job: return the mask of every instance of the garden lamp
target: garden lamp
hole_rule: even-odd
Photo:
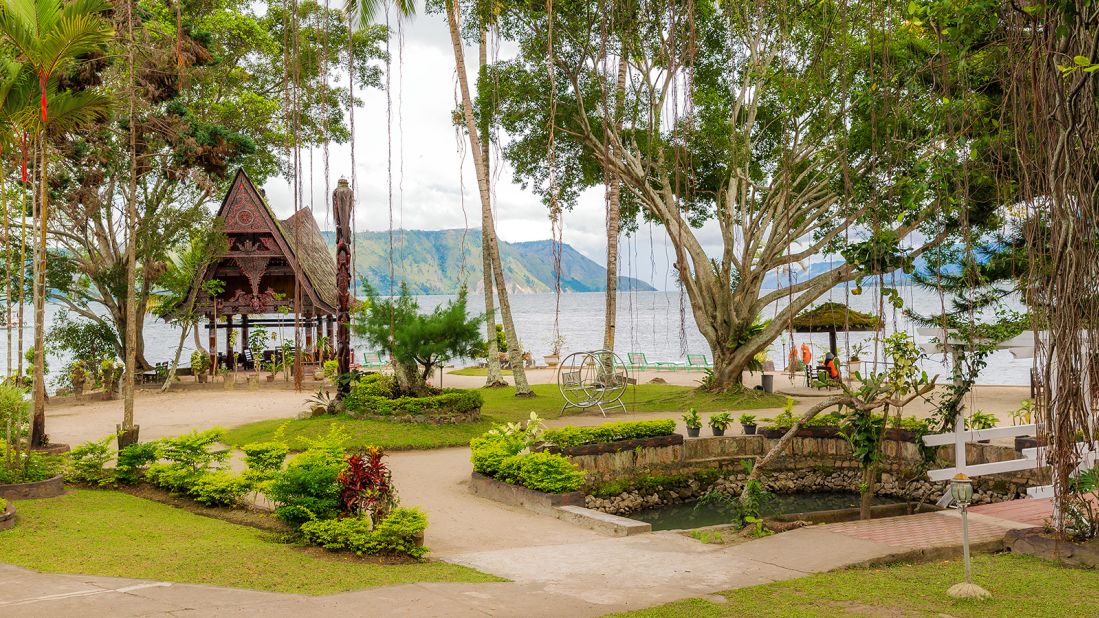
[[[963,540],[963,552],[965,579],[963,583],[956,584],[948,589],[948,595],[955,598],[989,598],[991,593],[972,583],[967,511],[973,497],[973,491],[972,480],[963,473],[958,473],[951,481],[950,492],[954,502],[958,505],[961,513]]]

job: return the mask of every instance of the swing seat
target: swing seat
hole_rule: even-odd
[[[707,359],[705,355],[699,354],[687,354],[687,366],[684,368],[688,370],[697,369],[712,369],[712,364]]]

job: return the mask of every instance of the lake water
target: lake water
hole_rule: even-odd
[[[622,357],[629,351],[645,352],[650,361],[684,361],[686,353],[712,354],[695,326],[687,299],[676,292],[632,292],[619,295],[616,349]],[[565,340],[563,354],[602,347],[604,320],[604,295],[600,293],[571,293],[561,295],[559,314],[555,310],[554,294],[515,294],[511,296],[514,319],[525,349],[531,351],[537,360],[550,349],[556,314],[560,332]],[[978,382],[984,384],[1026,384],[1033,359],[1015,359],[1009,351],[998,351],[992,355]],[[148,316],[145,327],[145,351],[149,362],[169,361],[174,352],[180,333],[175,327]],[[924,315],[940,312],[941,300],[937,294],[913,288],[901,288],[905,304]],[[856,309],[878,314],[878,296],[874,288],[866,288],[861,296],[848,296],[849,305]],[[899,329],[916,336],[915,327],[898,311],[894,311],[887,303],[885,312],[886,330],[891,333]],[[827,334],[795,334],[793,340],[796,346],[809,341],[816,356],[822,355],[827,345]],[[788,332],[773,344],[770,355],[779,368],[783,366],[790,343]],[[839,333],[839,345],[842,357],[846,347],[872,338],[872,333]],[[923,365],[929,374],[946,374],[942,354],[928,358]],[[428,310],[453,297],[449,296],[418,296],[421,309]],[[483,295],[471,293],[469,307],[471,315],[484,312]],[[26,311],[25,346],[33,342],[33,313],[29,305]],[[0,371],[6,371],[5,332],[0,328]],[[844,301],[844,289],[838,288],[817,302]],[[55,375],[66,363],[67,359],[52,354],[49,361]],[[186,364],[193,349],[193,338],[188,336],[180,362]],[[786,302],[780,301],[764,312],[763,318],[772,317]],[[56,314],[57,307],[47,306],[47,326]],[[368,348],[363,341],[354,343],[360,353]],[[868,347],[862,358],[873,357],[872,345]],[[205,327],[201,331],[202,343],[207,343]],[[929,337],[917,336],[920,342],[930,341]],[[287,328],[284,335],[291,336],[291,329]],[[224,342],[222,330],[218,338]],[[1019,309],[1017,301],[1010,304]]]

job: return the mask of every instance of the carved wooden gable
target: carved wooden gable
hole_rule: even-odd
[[[302,285],[303,314],[329,314],[332,310],[330,303],[319,300],[308,277],[302,276],[298,259],[288,242],[283,229],[248,176],[241,170],[237,174],[217,215],[223,220],[228,250],[204,274],[202,281],[216,278],[225,282],[225,290],[217,300],[217,313],[221,315],[272,313],[283,307],[293,309],[293,293],[296,280]],[[200,291],[197,311],[213,312],[215,303]]]

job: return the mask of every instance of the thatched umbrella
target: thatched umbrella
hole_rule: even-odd
[[[855,331],[875,331],[881,329],[884,321],[879,317],[854,310],[843,304],[834,302],[828,302],[819,306],[801,313],[792,320],[793,331],[805,333],[828,333],[831,353],[838,357],[837,334],[838,330]]]

